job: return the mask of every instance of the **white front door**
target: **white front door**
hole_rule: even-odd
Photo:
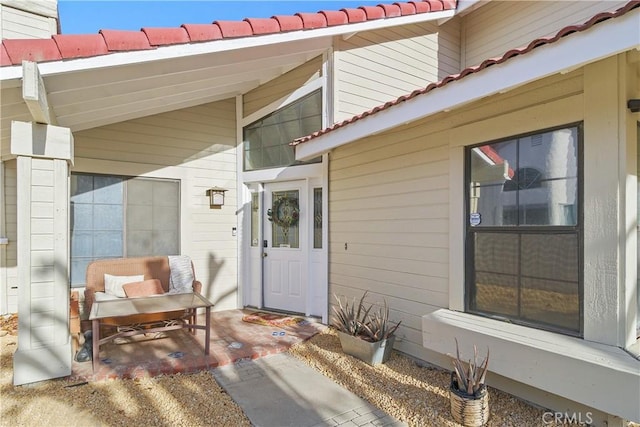
[[[263,269],[263,289],[264,307],[274,309],[300,313],[306,313],[308,265],[308,229],[309,212],[306,212],[307,200],[307,193],[305,181],[286,182],[266,184],[264,188],[264,197],[263,222],[264,226]]]

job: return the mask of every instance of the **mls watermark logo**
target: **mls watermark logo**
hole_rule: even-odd
[[[584,426],[591,425],[593,422],[592,412],[581,413],[583,412],[575,412],[571,413],[567,412],[545,412],[542,417],[544,425],[575,425]]]

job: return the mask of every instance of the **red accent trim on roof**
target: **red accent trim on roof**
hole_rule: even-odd
[[[243,37],[252,35],[252,30],[251,26],[248,22],[242,21],[215,21],[212,23],[220,28],[221,33],[224,38],[232,38]]]
[[[138,31],[112,30],[100,30],[100,34],[103,36],[109,51],[124,51],[147,50],[152,48],[144,32]]]
[[[11,59],[10,58],[4,45],[5,44],[1,44],[0,55],[0,66],[7,66],[12,65]]]
[[[327,21],[324,14],[320,13],[296,13],[296,16],[299,16],[302,20],[304,29],[309,29],[322,28],[327,27]]]
[[[36,62],[46,60],[58,60],[62,59],[57,45],[53,39],[9,39],[3,40],[3,44],[10,59],[12,64],[17,65],[21,64],[23,60],[32,61]]]
[[[182,26],[186,31],[192,43],[193,42],[199,42],[217,40],[222,39],[223,37],[219,27],[217,25],[209,24],[183,24]]]
[[[523,48],[510,50],[500,57],[485,60],[477,66],[469,67],[457,74],[448,76],[438,82],[430,84],[424,88],[416,90],[407,95],[402,96],[397,99],[376,107],[368,111],[345,120],[330,127],[300,138],[295,139],[290,145],[295,146],[309,141],[323,135],[355,122],[361,119],[392,107],[420,95],[425,94],[433,90],[470,75],[478,72],[493,65],[502,63],[514,57],[526,54],[538,47],[554,43],[562,38],[575,32],[581,32],[589,29],[595,25],[606,20],[622,16],[634,9],[640,7],[640,0],[633,0],[617,10],[613,12],[603,12],[596,15],[581,25],[575,25],[563,28],[554,37],[540,38],[536,39]]]
[[[150,45],[156,46],[190,43],[190,38],[185,28],[181,27],[173,28],[145,27],[141,30],[146,36]]]
[[[246,18],[245,21],[249,23],[252,29],[254,35],[258,35],[276,33],[280,32],[280,24],[276,19],[272,18]]]

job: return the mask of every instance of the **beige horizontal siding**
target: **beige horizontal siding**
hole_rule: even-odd
[[[278,100],[292,93],[296,90],[308,83],[321,77],[323,64],[322,60],[322,56],[318,56],[297,68],[288,72],[281,76],[272,80],[249,92],[243,96],[243,113],[245,117]]]
[[[15,160],[4,162],[4,174],[2,183],[4,191],[5,215],[6,235],[2,237],[8,237],[9,244],[4,246],[5,254],[5,260],[4,265],[0,265],[0,269],[5,269],[1,273],[6,280],[6,294],[1,297],[6,298],[7,304],[7,312],[12,313],[17,312],[17,290],[18,286],[17,267],[17,183],[17,169]]]
[[[108,173],[116,175],[142,175],[152,177],[180,179],[183,204],[181,208],[181,253],[191,257],[194,263],[197,279],[202,282],[204,292],[216,305],[216,309],[235,308],[237,303],[237,239],[232,234],[232,228],[237,227],[236,204],[236,146],[235,99],[218,102],[124,122],[75,133],[76,171]],[[214,185],[228,189],[225,195],[225,206],[220,210],[213,210],[209,208],[206,190]]]
[[[2,23],[0,29],[0,34],[3,39],[46,39],[57,33],[57,28],[56,19],[28,12],[4,5],[0,3],[0,19]]]
[[[329,167],[330,263],[330,294],[358,298],[368,289],[370,301],[388,300],[393,321],[402,320],[397,348],[416,357],[425,358],[429,352],[423,348],[421,316],[439,308],[449,308],[449,273],[450,269],[449,202],[450,195],[464,190],[449,188],[451,171],[449,157],[452,132],[464,125],[510,113],[535,105],[545,105],[551,101],[581,94],[583,89],[583,71],[578,70],[571,73],[555,76],[465,107],[453,113],[444,113],[370,137],[336,149],[331,154]],[[459,268],[465,268],[461,259]],[[435,355],[428,354],[430,361]]]
[[[598,13],[605,11],[612,11],[624,5],[627,1],[573,1],[550,2],[546,1],[493,1],[463,18],[463,35],[464,62],[463,67],[474,66],[489,58],[499,56],[514,48],[524,47],[536,38],[553,36],[561,29],[568,26],[583,23]]]
[[[460,59],[459,21],[454,19],[439,27],[434,23],[416,24],[360,33],[350,38],[337,40],[334,55],[335,59],[336,107],[335,121],[340,121],[358,114],[439,80],[445,76],[459,72],[460,68]]]

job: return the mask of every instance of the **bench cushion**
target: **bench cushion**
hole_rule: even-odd
[[[149,279],[147,280],[130,283],[123,285],[123,289],[127,297],[140,297],[147,296],[164,294],[165,293],[160,280],[156,279]]]

